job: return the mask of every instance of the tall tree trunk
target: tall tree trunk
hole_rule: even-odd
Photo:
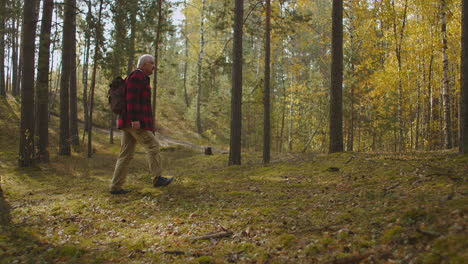
[[[279,143],[279,152],[282,152],[283,150],[284,133],[286,114],[286,82],[284,76],[284,72],[285,72],[283,68],[285,62],[284,53],[284,47],[281,51],[282,55],[281,60],[281,64],[280,64],[282,67],[280,71],[281,75],[282,91],[282,106],[281,125]]]
[[[468,154],[468,16],[468,0],[462,0],[462,32],[461,41],[462,45],[461,52],[461,87],[459,123],[460,128],[459,141],[459,151],[464,154]]]
[[[71,69],[70,69],[74,36],[73,31],[73,23],[75,0],[65,0],[65,11],[63,31],[62,58],[62,70],[60,82],[60,123],[59,127],[60,131],[59,142],[59,155],[71,156],[70,133],[70,120],[69,116],[70,106],[69,96],[70,88],[70,77]]]
[[[187,73],[188,69],[189,51],[189,42],[187,34],[188,34],[188,29],[187,14],[185,14],[184,27],[184,42],[185,50],[184,48],[185,55],[183,84],[184,95],[185,103],[188,108],[190,104],[187,91]],[[184,0],[184,5],[185,11],[187,8],[187,0]]]
[[[349,15],[349,25],[350,47],[351,45],[350,52],[350,62],[349,60],[350,66],[351,78],[349,87],[350,91],[350,105],[348,126],[347,133],[347,143],[346,147],[347,151],[353,151],[354,145],[354,129],[355,115],[354,111],[355,105],[355,83],[356,73],[355,66],[356,56],[355,37],[356,39],[355,32],[355,23],[354,10],[350,8]]]
[[[5,88],[5,92],[11,92],[11,81],[10,74],[11,68],[8,64],[6,65],[8,65],[7,70],[5,74],[5,79],[6,77],[5,83],[6,81]],[[7,49],[6,52],[7,52],[6,56],[5,60],[6,58],[7,63],[9,62],[11,57],[11,49]]]
[[[137,22],[136,18],[138,9],[138,1],[136,1],[136,2],[130,5],[129,4],[130,20],[130,35],[127,52],[128,56],[127,71],[127,77],[131,73],[134,68],[135,47],[135,43],[137,27]]]
[[[293,136],[294,114],[294,100],[293,91],[291,91],[289,101],[289,118],[288,137],[288,151],[291,152],[293,151]],[[290,87],[294,86],[293,85],[293,81],[291,81]]]
[[[20,44],[24,42],[24,36],[25,32],[23,27],[21,28],[21,32],[18,37],[19,38],[18,43],[18,49],[19,47],[18,55],[19,59],[17,73],[18,77],[17,78],[17,87],[16,87],[18,96],[20,94],[21,94],[22,85],[23,77],[22,79],[23,74],[24,56],[22,48],[22,44]],[[18,26],[21,23],[19,19],[18,20]],[[22,23],[24,24],[24,20]],[[25,19],[23,18],[22,18],[23,20]],[[34,17],[34,12],[33,15]]]
[[[82,141],[84,141],[84,134],[88,131],[89,121],[89,109],[88,86],[88,75],[89,59],[91,44],[91,32],[89,26],[85,29],[85,49],[83,59],[82,79],[83,91],[83,96],[82,103],[83,101],[84,119],[84,128]],[[92,9],[91,0],[86,2],[88,9],[86,18],[87,24],[90,25],[92,18]]]
[[[443,86],[442,90],[444,125],[443,123],[444,144],[444,148],[448,149],[452,148],[452,137],[451,120],[449,84],[449,64],[447,50],[448,50],[447,37],[447,22],[446,13],[447,9],[446,0],[441,0],[441,23],[442,43],[443,65]]]
[[[17,96],[19,95],[18,82],[19,84],[18,77],[19,79],[18,72],[18,48],[19,44],[18,40],[19,36],[19,30],[15,30],[13,31],[12,32],[12,59],[11,57],[12,63],[12,95],[16,97]],[[12,27],[15,28],[19,27],[19,17],[17,20],[13,19],[12,23]],[[15,8],[15,2],[17,1],[13,1],[13,8]]]
[[[163,10],[162,8],[163,2],[162,0],[158,0],[158,20],[156,36],[155,45],[155,53],[154,57],[155,61],[155,65],[153,83],[153,92],[152,90],[153,96],[152,106],[153,108],[153,122],[156,127],[156,111],[157,103],[158,81],[158,77],[159,55],[159,46],[162,33],[163,14]]]
[[[100,58],[100,47],[101,31],[100,33],[101,20],[103,5],[103,0],[100,0],[99,11],[98,16],[98,20],[95,32],[96,33],[95,38],[95,48],[94,53],[92,78],[90,90],[90,111],[89,115],[88,136],[88,149],[87,158],[91,158],[93,152],[92,147],[92,125],[93,127],[92,121],[94,102],[94,93],[96,82],[97,65]]]
[[[431,48],[431,54],[429,64],[428,74],[427,89],[428,98],[427,99],[427,127],[426,138],[428,141],[428,149],[432,150],[434,145],[433,140],[433,118],[434,116],[433,111],[434,107],[433,92],[432,86],[433,70],[433,63],[434,59],[433,48]]]
[[[79,146],[78,121],[77,112],[77,75],[76,70],[77,72],[76,59],[77,55],[76,54],[76,16],[74,11],[72,21],[72,31],[70,35],[72,39],[70,63],[70,120],[70,141],[74,148],[78,148]],[[74,4],[72,8],[75,10],[76,3],[72,3]]]
[[[417,81],[417,96],[416,111],[416,115],[415,134],[415,149],[418,150],[419,148],[420,131],[421,117],[421,84],[419,75],[420,73],[420,64],[418,64],[417,78],[416,83]]]
[[[270,110],[270,56],[271,52],[270,43],[270,35],[271,27],[270,23],[271,17],[271,5],[270,0],[266,0],[266,10],[265,33],[265,45],[264,78],[264,122],[263,145],[263,163],[266,164],[270,162],[270,154],[271,132],[271,128],[270,121],[271,123]]]
[[[201,108],[202,78],[202,68],[204,52],[204,18],[205,6],[206,0],[202,0],[201,12],[200,19],[200,47],[198,59],[197,64],[197,96],[196,115],[196,119],[197,133],[200,134],[202,133],[201,118],[200,108]]]
[[[3,11],[0,11],[0,96],[6,96],[5,77],[5,54],[6,46],[5,48],[6,20],[6,14],[4,14],[6,9],[6,1],[2,1],[2,3],[0,3],[0,9]]]
[[[21,114],[20,135],[19,158],[19,167],[29,167],[34,166],[35,162],[34,147],[34,84],[34,79],[30,75],[34,76],[34,59],[36,22],[34,16],[36,4],[36,0],[28,0],[30,1],[25,1],[23,9],[23,21],[22,32],[28,32],[28,34],[23,34],[22,49],[22,53],[26,59],[22,65],[23,69],[22,82],[24,87],[21,91]]]
[[[235,0],[234,19],[233,53],[232,83],[231,106],[230,144],[230,149],[228,165],[241,165],[241,142],[242,120],[242,62],[242,55],[243,19],[243,0]]]
[[[330,128],[329,137],[329,152],[331,153],[343,151],[343,117],[342,94],[343,72],[343,0],[333,0],[332,27],[332,55],[331,76],[330,99],[330,119],[329,124]]]
[[[399,136],[399,151],[405,151],[405,136],[404,129],[405,131],[403,116],[403,97],[402,72],[402,60],[401,55],[402,49],[402,45],[406,23],[408,0],[405,0],[404,11],[402,21],[402,25],[399,32],[397,32],[397,14],[395,8],[395,2],[396,1],[392,0],[393,16],[393,27],[395,42],[395,53],[397,58],[398,66],[398,110]]]
[[[52,15],[54,6],[53,0],[44,0],[41,29],[38,64],[38,74],[36,88],[37,122],[36,126],[38,130],[37,159],[40,162],[49,162],[49,153],[48,148],[49,142],[48,131],[49,125],[48,116],[49,108],[48,110],[49,100],[49,65],[51,34]]]

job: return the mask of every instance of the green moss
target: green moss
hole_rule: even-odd
[[[202,264],[214,264],[215,262],[213,258],[209,256],[202,256],[195,259],[196,264],[197,263]]]
[[[467,263],[460,261],[464,258],[465,261],[468,260],[466,254],[466,250],[468,247],[468,235],[465,233],[461,233],[459,234],[454,234],[446,236],[439,238],[434,242],[433,249],[433,253],[437,255],[442,256],[448,260],[447,263]]]
[[[85,252],[84,250],[74,245],[64,245],[64,246],[57,248],[54,249],[47,254],[51,257],[57,258],[55,257],[63,257],[80,258]]]
[[[402,223],[405,224],[411,225],[428,218],[428,213],[422,209],[416,208],[417,209],[413,209],[406,212],[404,214],[402,217]]]
[[[278,237],[277,242],[278,246],[282,248],[289,248],[296,244],[297,238],[295,235],[291,234],[283,234]]]
[[[398,225],[396,225],[386,230],[383,234],[382,240],[386,242],[398,242],[402,241],[403,238],[402,237],[404,231],[402,227]]]
[[[306,255],[307,256],[314,256],[320,254],[324,249],[323,245],[314,243],[313,242],[311,243],[305,247],[304,252]]]

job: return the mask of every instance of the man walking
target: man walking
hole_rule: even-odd
[[[110,190],[111,194],[125,194],[131,192],[131,190],[126,190],[122,188],[127,176],[129,163],[133,159],[136,143],[142,144],[146,150],[148,156],[149,166],[153,179],[153,187],[160,187],[168,185],[173,181],[173,178],[166,178],[161,176],[162,172],[159,143],[154,135],[155,129],[152,112],[151,99],[151,90],[149,76],[153,73],[154,67],[154,59],[152,55],[146,54],[140,57],[138,61],[138,68],[129,75],[126,80],[126,85],[124,89],[125,105],[117,120],[117,127],[122,130],[121,148],[119,156],[116,163]]]

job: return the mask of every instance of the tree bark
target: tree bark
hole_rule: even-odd
[[[21,167],[30,167],[35,165],[34,140],[34,78],[30,77],[34,75],[34,61],[35,39],[35,24],[34,17],[36,4],[36,0],[32,0],[28,1],[25,1],[23,9],[23,19],[22,32],[28,32],[28,34],[23,34],[22,49],[21,53],[24,55],[25,59],[22,65],[23,69],[23,73],[22,78],[23,88],[21,91],[21,119],[20,130],[19,165]]]
[[[461,52],[461,89],[459,123],[460,129],[459,151],[464,154],[468,154],[468,16],[468,0],[462,0],[462,32],[461,41],[462,45]]]
[[[233,50],[232,86],[231,103],[231,114],[230,137],[230,149],[228,165],[241,165],[241,142],[242,120],[242,68],[243,60],[242,51],[243,23],[243,0],[235,0],[234,23]]]
[[[271,27],[270,23],[271,17],[271,5],[270,0],[266,0],[266,11],[265,34],[265,45],[264,78],[264,122],[263,145],[263,163],[267,165],[270,161],[270,153],[271,133],[271,129],[270,104],[270,56],[271,52],[270,41],[270,35]]]
[[[343,151],[343,119],[342,115],[343,111],[342,100],[343,66],[343,0],[333,0],[332,27],[332,55],[331,76],[330,99],[330,120],[329,124],[330,128],[329,137],[329,152],[331,153]]]
[[[447,50],[448,50],[447,37],[447,20],[446,15],[447,9],[446,0],[441,0],[441,23],[442,43],[443,65],[443,85],[442,89],[443,109],[444,122],[443,127],[444,148],[448,149],[452,148],[452,137],[451,120],[449,84],[449,64]]]
[[[2,1],[0,5],[0,7],[2,10],[0,14],[0,96],[6,96],[5,77],[5,49],[6,51],[5,43],[5,39],[6,29],[5,31],[6,23],[6,14],[4,14],[6,9],[6,1]]]
[[[19,36],[19,30],[16,30],[12,32],[12,59],[11,57],[12,63],[12,95],[16,97],[17,96],[19,95],[19,87],[18,82],[19,84],[18,78],[19,80],[18,69],[18,56],[19,40],[18,42]],[[19,27],[19,17],[17,20],[13,19],[12,23],[12,27],[15,28]],[[15,2],[17,1],[13,1],[13,8],[15,8]]]
[[[69,156],[71,155],[70,134],[70,117],[69,113],[70,109],[70,87],[71,61],[73,45],[73,21],[75,0],[65,0],[65,11],[63,31],[62,58],[62,70],[60,84],[60,123],[59,128],[60,132],[59,141],[59,155]]]
[[[88,134],[88,147],[87,158],[91,158],[93,152],[92,145],[92,122],[94,102],[94,92],[96,84],[96,78],[97,68],[98,62],[100,58],[100,42],[101,36],[100,29],[102,13],[103,5],[103,0],[100,0],[98,19],[96,26],[95,35],[95,42],[94,58],[93,62],[94,62],[93,68],[91,85],[90,90],[90,111],[89,115]]]
[[[49,108],[48,110],[49,100],[49,60],[50,54],[51,32],[52,16],[54,5],[53,0],[44,0],[41,28],[40,42],[39,47],[38,70],[38,74],[36,88],[37,122],[38,135],[37,154],[37,160],[40,162],[49,162],[49,153],[48,149],[49,141],[48,131],[49,125],[48,116]]]
[[[83,91],[83,96],[82,103],[83,101],[84,121],[84,126],[83,137],[82,141],[84,141],[84,134],[88,131],[89,121],[89,109],[88,86],[88,77],[89,57],[91,42],[91,32],[89,26],[91,25],[92,15],[92,11],[91,0],[87,1],[88,10],[87,14],[86,19],[88,26],[85,31],[85,49],[83,59],[82,79]]]
[[[157,101],[158,85],[158,81],[159,51],[159,47],[161,36],[162,31],[163,15],[163,10],[162,8],[163,2],[162,0],[158,0],[158,20],[156,36],[155,45],[155,53],[154,57],[155,61],[155,65],[153,83],[153,92],[152,90],[153,96],[152,100],[153,114],[153,122],[156,127],[156,117]]]
[[[189,42],[187,34],[188,32],[188,26],[187,17],[186,17],[184,21],[184,42],[185,48],[184,52],[185,52],[184,72],[183,83],[184,97],[187,108],[188,106],[189,108],[190,104],[187,91],[187,75],[188,69],[189,49]],[[187,2],[188,1],[184,0],[184,8],[187,9]],[[188,15],[186,13],[185,16],[187,16]]]
[[[137,29],[136,26],[137,22],[136,19],[138,8],[138,2],[136,2],[129,5],[130,19],[130,36],[128,46],[128,50],[127,76],[132,72],[134,68],[135,46],[136,33]]]
[[[201,105],[202,82],[202,68],[204,53],[204,43],[205,45],[204,36],[204,18],[205,6],[206,0],[202,0],[201,12],[200,19],[200,47],[198,59],[197,64],[197,94],[196,117],[196,121],[197,133],[200,134],[202,133],[201,119],[201,115],[200,111]]]
[[[73,3],[72,31],[70,34],[72,41],[70,63],[70,141],[74,148],[79,148],[78,122],[77,111],[77,77],[76,70],[77,72],[76,61],[76,18],[75,7],[76,3]]]

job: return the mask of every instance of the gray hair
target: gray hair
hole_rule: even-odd
[[[142,64],[154,62],[154,57],[152,55],[148,54],[145,54],[141,56],[138,61],[137,67],[140,67],[144,65]]]

